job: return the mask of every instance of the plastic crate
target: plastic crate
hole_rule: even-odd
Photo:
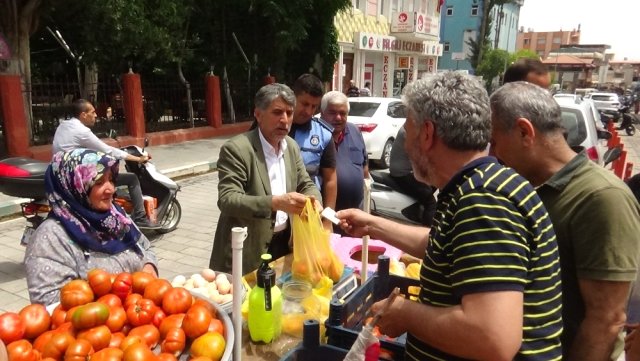
[[[348,350],[329,345],[320,345],[320,326],[317,320],[305,320],[303,326],[303,340],[300,346],[295,348],[283,356],[279,361],[343,361],[348,352]]]
[[[419,280],[412,279],[389,274],[390,258],[382,254],[378,259],[378,265],[377,272],[358,288],[342,303],[333,299],[330,306],[330,315],[325,323],[328,344],[345,349],[350,349],[362,328],[364,322],[369,315],[369,309],[376,302],[388,297],[391,291],[397,286],[406,297],[417,296],[417,288],[411,292],[409,287],[419,287]],[[406,333],[394,339],[387,339],[383,338],[380,340],[381,348],[387,350],[392,356],[392,360],[403,360],[406,340]]]

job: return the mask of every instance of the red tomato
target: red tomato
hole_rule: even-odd
[[[124,333],[120,332],[114,332],[116,333],[112,333],[111,342],[110,340],[109,347],[111,348],[116,347],[114,348],[119,348],[121,344],[125,337],[126,337]]]
[[[110,313],[108,318],[105,324],[112,332],[118,332],[122,330],[127,321],[127,317],[126,312],[123,307],[120,306],[116,307],[110,308]]]
[[[122,351],[126,350],[129,346],[139,343],[145,344],[141,337],[131,335],[133,336],[125,336],[121,342],[119,346],[119,347]]]
[[[124,355],[123,351],[116,347],[109,347],[99,351],[92,355],[90,361],[121,361]]]
[[[160,353],[157,357],[156,361],[176,361],[178,360],[177,357],[172,354],[168,353]],[[212,361],[208,359],[204,361]]]
[[[150,350],[148,346],[143,343],[139,343],[131,345],[124,350],[123,359],[125,361],[132,361],[153,360],[156,358],[155,354]]]
[[[208,310],[212,317],[217,317],[217,311],[216,309],[211,302],[205,300],[201,298],[195,297],[194,296],[194,301],[192,307],[195,306],[200,306],[204,307]]]
[[[76,280],[73,280],[64,285],[61,289],[60,294],[60,301],[64,309],[68,310],[75,306],[83,305],[94,300],[94,295],[91,287],[88,282],[80,279]]]
[[[123,304],[123,306],[125,309],[126,310],[129,306],[134,305],[138,301],[144,297],[140,294],[136,293],[132,293],[127,296]]]
[[[159,328],[163,320],[167,317],[163,310],[159,308],[157,308],[157,310],[154,315],[153,317],[152,324],[158,328]]]
[[[0,316],[0,339],[7,345],[14,341],[16,341],[23,338],[26,328],[21,318],[17,313],[11,312],[6,312]]]
[[[124,272],[117,275],[113,283],[111,292],[117,296],[123,301],[125,300],[128,295],[132,293],[132,277],[130,273]]]
[[[91,355],[95,352],[92,346],[87,340],[81,339],[77,339],[71,343],[65,352],[64,361],[85,361],[89,359],[89,355]]]
[[[186,337],[184,331],[180,328],[175,327],[169,330],[161,344],[161,351],[164,353],[169,353],[175,355],[176,357],[181,354],[185,347],[186,341]]]
[[[51,329],[55,329],[65,322],[67,311],[63,309],[61,304],[57,305],[51,315]]]
[[[180,287],[176,287],[169,290],[163,295],[162,302],[162,308],[166,314],[170,314],[183,313],[187,312],[193,301],[193,297],[189,291],[184,288]]]
[[[73,313],[71,322],[76,330],[82,330],[91,328],[105,324],[109,317],[110,311],[108,306],[99,302],[92,302],[78,308]]]
[[[88,282],[92,289],[95,295],[99,297],[107,294],[111,291],[112,285],[111,279],[109,273],[101,269],[93,269],[88,272],[87,277]]]
[[[226,346],[226,342],[223,336],[216,332],[208,332],[203,335],[195,339],[191,345],[190,349],[190,353],[192,357],[203,356],[208,357],[214,361],[219,361],[223,354]]]
[[[62,324],[57,328],[54,330],[58,333],[62,332],[66,332],[70,334],[74,337],[75,337],[75,330],[71,322],[65,322]]]
[[[71,322],[72,320],[73,315],[77,309],[81,307],[82,306],[75,306],[68,310],[67,310],[65,318],[65,322]]]
[[[7,351],[9,360],[14,361],[35,361],[40,360],[41,357],[40,352],[33,348],[31,344],[28,340],[23,339],[10,343],[7,347]]]
[[[48,330],[50,331],[46,331],[36,338],[33,343],[33,348],[34,348],[40,352],[42,352],[47,342],[50,341],[54,334],[58,332],[57,330]]]
[[[156,278],[152,274],[145,272],[141,271],[137,271],[132,274],[132,278],[133,292],[136,293],[143,294],[146,287],[150,282]]]
[[[160,307],[162,306],[162,301],[164,294],[168,291],[173,288],[168,280],[162,279],[154,279],[146,286],[144,294],[144,298],[153,300],[156,305]]]
[[[148,299],[142,299],[138,300],[135,304],[128,306],[126,311],[128,320],[131,325],[135,327],[145,325],[151,323],[155,314],[157,310],[157,307],[153,301]]]
[[[42,354],[42,358],[50,357],[57,360],[61,359],[64,354],[69,346],[75,339],[69,332],[56,332],[50,340],[45,344]]]
[[[212,318],[208,328],[208,332],[217,332],[223,335],[224,335],[224,327],[222,321],[216,318]]]
[[[208,310],[204,307],[198,306],[192,306],[187,312],[182,323],[182,328],[184,329],[186,336],[190,339],[194,339],[206,333],[211,322],[212,317]]]
[[[111,308],[118,307],[122,307],[123,304],[119,297],[113,294],[106,294],[98,299],[97,302],[100,302],[105,304]]]
[[[149,325],[145,325],[139,326],[134,328],[129,332],[128,337],[137,336],[141,338],[149,348],[154,348],[158,343],[160,338],[160,334],[158,330],[155,326],[147,324]]]
[[[45,306],[41,304],[31,304],[24,307],[19,313],[19,315],[25,326],[25,332],[23,337],[27,339],[34,339],[44,332],[50,329],[51,321],[51,317]]]
[[[94,350],[98,351],[109,346],[111,339],[111,332],[106,325],[102,325],[82,331],[78,333],[77,338],[87,340],[92,345]]]
[[[175,315],[170,315],[165,318],[161,323],[159,328],[160,334],[162,339],[164,339],[169,329],[178,327],[182,327],[183,319],[184,321],[185,314],[173,314]]]

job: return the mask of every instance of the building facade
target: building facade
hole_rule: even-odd
[[[334,67],[332,89],[343,91],[347,89],[349,81],[353,79],[358,87],[362,87],[369,81],[372,95],[386,97],[399,96],[402,89],[407,83],[428,73],[432,73],[437,71],[439,57],[442,53],[442,46],[439,41],[440,27],[440,11],[443,0],[353,0],[353,7],[336,15],[334,22],[337,28],[340,53],[338,61]]]
[[[565,31],[537,32],[530,29],[526,31],[521,27],[517,32],[516,50],[527,49],[537,53],[542,59],[547,58],[551,52],[558,50],[562,45],[576,45],[580,43],[580,24],[578,28],[570,31]]]
[[[484,0],[447,0],[442,11],[441,41],[443,45],[443,54],[440,60],[439,69],[474,71],[468,59],[471,55],[471,48],[468,42],[471,38],[477,41],[480,34],[480,28],[482,23]],[[520,9],[524,2],[523,0],[518,0],[513,3],[493,7],[490,13],[492,20],[491,26],[488,30],[491,47],[505,50],[513,53],[516,48],[516,36],[519,19]]]

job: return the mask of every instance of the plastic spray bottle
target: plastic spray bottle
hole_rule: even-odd
[[[261,257],[262,262],[257,271],[257,284],[252,289],[249,295],[248,327],[252,341],[257,342],[261,341],[267,343],[274,341],[280,335],[281,331],[282,298],[280,289],[275,285],[276,277],[275,271],[269,267],[272,257],[270,254],[263,254]]]

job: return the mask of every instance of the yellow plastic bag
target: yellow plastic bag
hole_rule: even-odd
[[[323,276],[327,276],[335,282],[339,281],[344,270],[344,265],[334,253],[329,245],[330,232],[323,228],[321,218],[319,211],[315,209],[310,199],[308,199],[302,213],[291,217],[291,221],[293,238],[293,247],[292,278],[300,280],[304,280],[311,283],[314,287],[321,280]]]

